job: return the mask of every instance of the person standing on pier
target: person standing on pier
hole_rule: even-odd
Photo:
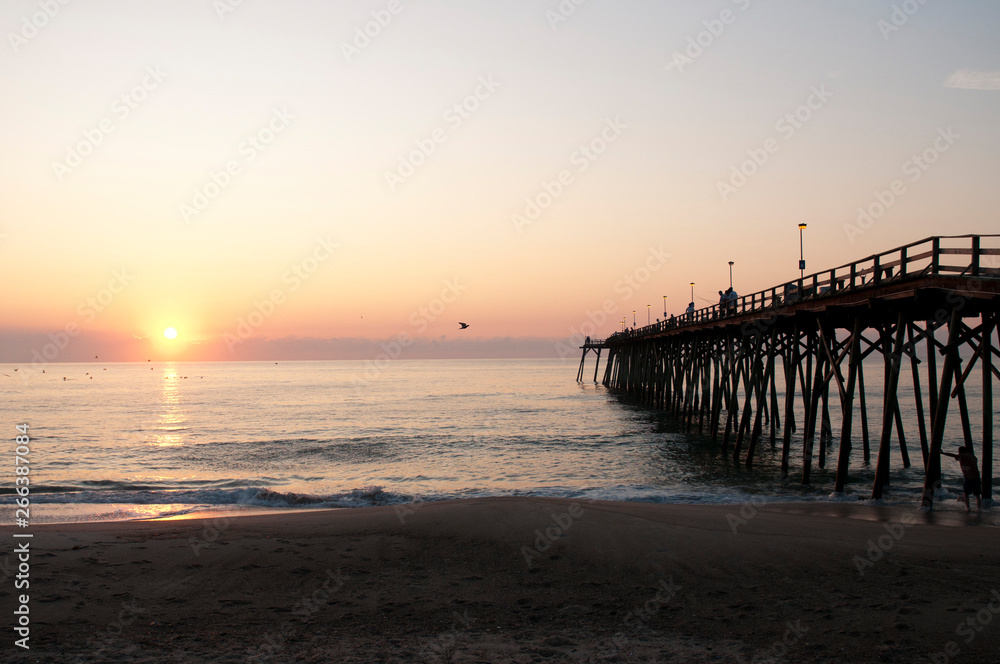
[[[958,455],[941,451],[943,455],[951,457],[959,461],[960,466],[964,476],[963,494],[963,498],[967,511],[970,511],[969,495],[975,495],[977,502],[977,510],[981,510],[981,479],[978,467],[978,460],[970,448],[964,447],[958,447]]]
[[[686,313],[687,315],[689,320],[693,320],[693,316],[695,309],[695,307],[694,302],[690,302],[688,308],[687,306]]]

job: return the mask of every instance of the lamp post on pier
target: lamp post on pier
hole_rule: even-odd
[[[636,325],[636,310],[633,310],[633,329]]]
[[[651,305],[647,304],[647,325],[649,325],[651,321],[651,315],[650,311]]]
[[[798,227],[800,231],[800,259],[799,263],[800,275],[800,279],[804,279],[804,272],[806,265],[804,258],[804,250],[803,231],[807,228],[807,224],[803,223],[799,223]]]
[[[691,290],[691,303],[693,304],[695,298],[694,297],[694,290],[695,282],[691,282],[690,284]]]
[[[664,317],[663,320],[666,321],[667,317],[667,311],[666,304],[667,296],[665,295],[661,297],[663,297],[663,313]]]
[[[733,287],[733,269],[734,261],[729,261],[728,263],[729,267],[730,279],[730,289],[734,288]]]

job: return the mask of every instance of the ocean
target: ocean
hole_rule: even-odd
[[[831,453],[825,470],[814,469],[811,486],[801,486],[801,436],[794,437],[791,477],[783,482],[779,475],[780,447],[762,441],[752,470],[734,462],[708,436],[688,433],[683,422],[625,401],[599,385],[575,382],[577,363],[571,360],[396,360],[377,370],[363,362],[83,363],[48,365],[44,374],[22,365],[0,365],[0,397],[3,401],[9,477],[14,478],[15,425],[28,424],[32,523],[139,519],[207,512],[224,513],[402,504],[412,501],[485,496],[536,496],[680,503],[742,503],[748,501],[857,501],[870,494],[874,468],[861,466],[861,426],[855,421],[851,481],[846,495],[832,495],[836,452]],[[918,504],[923,472],[911,393],[901,380],[901,396],[912,468],[903,469],[896,439],[888,503]],[[880,411],[880,363],[867,370],[873,457],[877,452]],[[944,489],[936,509],[956,510],[962,479],[956,462],[944,458]],[[0,517],[6,524],[14,520],[13,480],[0,483]],[[945,450],[962,441],[957,408],[949,413]],[[975,390],[968,394],[974,431],[981,430],[981,400]],[[838,400],[832,395],[834,447],[839,443]],[[593,377],[593,355],[586,374]]]

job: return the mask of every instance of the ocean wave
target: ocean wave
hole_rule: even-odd
[[[372,485],[329,494],[282,491],[260,486],[193,488],[152,488],[135,485],[124,487],[119,482],[89,482],[93,486],[107,486],[102,490],[78,487],[46,487],[48,492],[31,491],[32,504],[76,506],[94,514],[91,520],[105,520],[109,518],[99,506],[148,506],[153,505],[172,506],[169,516],[204,509],[246,508],[253,509],[308,509],[351,508],[405,504],[416,500],[425,502],[451,499],[503,497],[547,497],[589,501],[597,500],[623,502],[734,505],[745,503],[853,502],[860,504],[870,503],[865,493],[832,494],[825,492],[760,491],[749,487],[705,488],[699,491],[688,487],[671,488],[643,485],[619,485],[583,487],[561,486],[509,489],[474,487],[443,493],[386,490],[383,486]],[[882,499],[878,504],[913,504],[920,494],[913,491],[896,490],[892,496]],[[0,510],[13,508],[17,494],[0,495]],[[946,490],[937,495],[939,499],[953,497]],[[123,514],[132,513],[125,507]]]
[[[319,508],[342,507],[357,507],[400,504],[414,500],[412,495],[384,491],[381,486],[369,486],[329,495],[317,495],[289,492],[283,492],[261,487],[250,487],[230,489],[162,490],[141,489],[96,491],[85,490],[42,493],[32,492],[32,502],[38,504],[82,504],[191,505],[233,505],[284,508],[315,507]],[[0,505],[13,504],[17,496],[13,495],[0,496]]]

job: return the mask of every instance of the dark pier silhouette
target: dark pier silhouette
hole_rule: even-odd
[[[1000,355],[997,317],[1000,306],[1000,235],[933,237],[717,305],[584,344],[577,380],[584,380],[586,355],[597,353],[596,383],[602,350],[608,351],[602,383],[611,390],[683,419],[687,429],[709,434],[738,462],[751,466],[758,446],[765,438],[774,446],[781,440],[781,477],[788,477],[793,435],[801,436],[802,482],[808,485],[814,464],[823,469],[836,452],[836,492],[843,492],[848,483],[857,412],[860,418],[863,463],[868,464],[874,451],[876,467],[871,498],[881,498],[888,483],[894,432],[904,467],[911,465],[899,404],[899,376],[906,371],[912,386],[924,480],[923,505],[930,508],[941,477],[941,448],[952,400],[957,402],[964,444],[981,457],[983,500],[991,499],[993,471],[993,388],[1000,375],[993,357]],[[875,353],[883,357],[882,421],[869,424],[863,360]],[[974,438],[965,386],[981,384],[982,410],[981,436]],[[831,400],[840,405],[839,446],[835,448],[830,416]],[[796,423],[796,402],[803,422]]]

